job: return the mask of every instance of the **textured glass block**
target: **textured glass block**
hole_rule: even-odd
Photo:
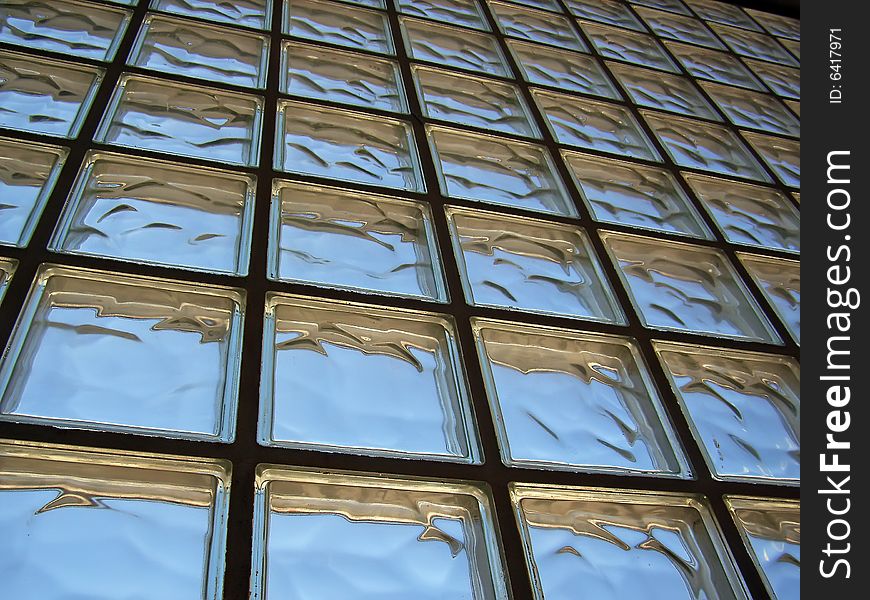
[[[749,598],[705,497],[635,491],[618,492],[592,488],[561,487],[511,483],[509,487],[520,528],[526,562],[530,572],[536,600],[627,600],[635,597],[650,600],[745,600]]]
[[[475,0],[396,0],[396,5],[399,12],[413,16],[430,19],[445,24],[462,26],[480,30],[490,30]]]
[[[624,318],[613,297],[613,293],[601,268],[585,231],[577,227],[466,209],[450,207],[447,212],[453,246],[462,275],[464,291],[469,304],[489,306],[603,322],[624,322]]]
[[[210,82],[222,82],[244,87],[265,88],[269,41],[265,36],[235,28],[214,26],[157,14],[150,14],[145,17],[127,63],[156,71],[193,77]]]
[[[783,101],[800,119],[800,102],[792,100],[783,100]]]
[[[800,121],[792,115],[779,100],[772,96],[730,86],[725,86],[701,81],[701,85],[734,124],[740,126],[763,130],[767,132],[795,136],[800,136]]]
[[[427,458],[451,462],[480,463],[480,455],[453,321],[450,317],[395,308],[383,309],[368,305],[271,294],[267,296],[259,441],[263,445],[403,458]]]
[[[283,33],[311,40],[330,43],[351,48],[368,50],[388,54],[395,53],[386,14],[382,12],[347,5],[340,2],[315,0],[284,0]]]
[[[30,0],[4,0],[0,7],[0,41],[31,49],[49,50],[67,55],[106,61],[112,60],[129,22],[131,13],[127,10],[72,0],[53,0],[49,3]]]
[[[741,8],[736,5],[730,3],[713,0],[684,0],[699,17],[708,21],[739,27],[756,31],[760,31],[761,29]]]
[[[115,600],[121,598],[160,598],[166,600],[220,600],[223,596],[224,562],[231,465],[228,461],[190,458],[14,441],[0,442],[0,549],[4,556],[4,576],[0,581],[0,597],[11,598]]]
[[[745,62],[758,78],[766,84],[768,88],[781,97],[796,100],[800,100],[800,69],[790,67],[782,65],[750,59],[746,59]]]
[[[68,153],[66,148],[19,141],[0,137],[0,244],[22,247],[27,245],[64,164]]]
[[[511,40],[507,40],[507,45],[514,56],[525,80],[531,83],[548,86],[562,90],[578,92],[620,100],[621,96],[604,72],[598,61],[589,55],[555,49],[550,47]]]
[[[767,182],[771,179],[734,132],[726,127],[710,123],[642,110],[641,114],[657,136],[673,160],[680,166]]]
[[[741,134],[754,148],[783,184],[795,188],[800,188],[800,144],[799,140],[781,138],[757,133],[744,132]]]
[[[488,4],[499,24],[499,28],[505,35],[533,42],[550,45],[565,49],[587,51],[586,46],[576,33],[570,21],[565,17],[548,12],[490,0]]]
[[[408,109],[398,65],[393,61],[362,54],[337,50],[285,40],[282,45],[282,61],[280,91],[283,93],[390,111],[407,113]]]
[[[684,178],[716,223],[725,238],[729,242],[792,252],[800,252],[800,215],[788,199],[781,193],[773,189],[687,173],[682,173]]]
[[[362,6],[373,8],[386,9],[385,0],[341,0],[343,1]]]
[[[618,0],[566,0],[565,3],[571,14],[576,17],[619,27],[642,31],[645,29],[624,3]]]
[[[18,264],[17,260],[0,257],[0,301],[2,301],[10,281],[13,276]]]
[[[796,343],[800,344],[800,262],[765,257],[743,253],[738,253],[739,258],[751,276],[764,293],[766,298],[774,309]]]
[[[333,179],[415,191],[426,191],[411,125],[399,120],[283,100],[278,103],[275,168],[289,172],[308,174]]]
[[[543,146],[428,125],[426,130],[439,178],[439,184],[444,195],[484,202],[513,206],[539,212],[551,213],[566,216],[576,216],[576,210],[557,173],[552,157]]]
[[[502,76],[512,76],[497,42],[493,36],[464,29],[445,26],[422,20],[400,17],[400,23],[408,55],[413,59],[474,72]]]
[[[95,137],[95,141],[119,146],[143,149],[231,164],[252,166],[258,163],[261,123],[262,99],[254,96],[187,84],[179,84],[156,79],[126,74],[121,77]]]
[[[272,229],[270,240],[269,276],[274,279],[446,301],[447,293],[441,270],[431,213],[427,204],[287,181],[276,181],[273,186]]]
[[[683,15],[640,7],[635,7],[636,11],[653,32],[660,37],[717,49],[725,49],[725,47],[705,25],[702,21]]]
[[[800,42],[783,38],[778,38],[778,40],[799,62],[800,58]]]
[[[631,63],[670,72],[678,72],[677,68],[656,39],[652,36],[628,30],[580,21],[583,30],[603,57]]]
[[[533,8],[538,8],[558,12],[562,12],[561,8],[556,0],[511,0],[512,2]]]
[[[687,116],[693,116],[715,120],[722,120],[700,93],[689,78],[619,63],[608,63],[608,67],[626,90],[633,101],[642,106],[674,112]]]
[[[533,122],[519,89],[514,85],[486,78],[478,78],[433,68],[411,65],[424,116],[449,122],[530,137],[541,137]]]
[[[633,235],[602,232],[601,236],[637,311],[644,324],[649,328],[708,334],[723,337],[744,339],[780,344],[778,337],[723,252],[717,249],[670,241],[657,240]]]
[[[797,66],[797,61],[789,55],[787,51],[772,37],[767,35],[727,26],[712,24],[712,28],[717,34],[736,54],[762,60],[774,62],[786,65]]]
[[[632,0],[632,4],[644,6],[673,12],[686,15],[692,14],[681,0]]]
[[[746,546],[753,558],[769,593],[774,600],[786,600],[800,598],[800,502],[736,496],[725,496],[725,502],[728,507]]]
[[[800,41],[800,20],[754,9],[744,9],[747,13],[769,33],[773,35],[798,41]]]
[[[254,550],[251,600],[274,598],[297,600],[315,598],[381,600],[389,598],[495,600],[507,600],[509,596],[490,492],[472,483],[393,478],[380,475],[359,475],[341,471],[306,470],[260,464],[256,477]]]
[[[85,158],[50,245],[56,251],[114,258],[122,260],[238,275],[247,274],[256,181],[254,177],[221,171],[114,154],[90,151]]]
[[[668,49],[690,74],[698,78],[760,91],[764,88],[753,75],[736,57],[729,53],[673,42],[664,42]]]
[[[231,2],[224,2],[212,0],[151,0],[151,9],[187,16],[191,16],[210,21],[263,29],[269,29],[272,10],[272,0],[235,0]]]
[[[575,152],[563,151],[563,158],[571,171],[576,184],[594,217],[598,221],[710,239],[712,237],[686,195],[673,176],[666,170],[633,163],[600,158]]]
[[[654,342],[654,346],[694,434],[715,477],[724,480],[796,484],[800,481],[800,366],[792,358],[773,355],[663,342]]]
[[[472,322],[490,405],[497,428],[503,462],[507,465],[561,470],[640,474],[687,478],[692,476],[681,449],[670,441],[678,439],[671,426],[635,342],[628,338],[512,324],[475,318]]]
[[[103,70],[88,66],[40,58],[33,56],[0,50],[0,115],[0,127],[60,137],[72,138],[76,137],[89,109],[103,75]]]

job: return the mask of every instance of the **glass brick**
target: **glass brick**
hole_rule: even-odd
[[[698,78],[755,90],[762,91],[763,87],[750,71],[732,54],[680,43],[665,41],[664,44],[690,74]]]
[[[478,73],[509,77],[511,73],[494,36],[454,27],[450,27],[416,19],[399,17],[406,49],[410,57],[417,60]]]
[[[800,69],[777,64],[749,59],[745,59],[745,62],[758,78],[766,84],[769,89],[779,96],[787,99],[800,100]]]
[[[564,49],[583,51],[587,50],[586,46],[574,30],[570,21],[565,17],[549,12],[526,8],[515,5],[489,0],[488,4],[504,35],[533,42],[555,46]]]
[[[3,257],[0,257],[0,303],[5,295],[6,290],[14,274],[18,264],[16,260]]]
[[[579,22],[583,30],[603,57],[669,72],[678,72],[677,67],[664,51],[659,42],[652,36],[636,32],[582,21]]]
[[[526,562],[532,577],[535,600],[610,600],[634,598],[680,600],[713,599],[748,600],[748,595],[706,499],[702,496],[634,491],[610,491],[602,489],[510,483],[509,488],[520,529]]]
[[[0,548],[6,558],[5,575],[0,581],[0,595],[7,598],[87,598],[95,600],[154,597],[166,600],[198,599],[217,600],[223,597],[224,561],[231,467],[228,461],[169,456],[18,441],[0,442],[0,528],[3,532]]]
[[[783,184],[795,188],[800,188],[800,144],[799,140],[781,138],[758,133],[754,133],[743,131],[742,135],[759,154],[764,161],[771,169]]]
[[[672,175],[664,169],[610,159],[605,159],[574,152],[563,151],[563,157],[571,172],[575,182],[595,219],[599,221],[708,239],[713,238],[685,193]]]
[[[605,472],[619,474],[642,474],[686,478],[692,476],[681,449],[670,442],[678,439],[671,426],[635,342],[628,338],[522,325],[474,318],[472,322],[493,418],[496,423],[503,462],[507,465],[571,471]]]
[[[557,0],[510,0],[511,2],[532,8],[535,8],[557,12],[562,12],[561,8],[558,4]]]
[[[68,152],[66,148],[35,143],[18,141],[0,137],[0,245],[9,245],[24,248],[28,243],[65,162]]]
[[[784,500],[735,496],[725,496],[725,502],[729,509],[747,549],[752,557],[773,600],[786,600],[800,597],[800,502]]]
[[[386,14],[378,11],[346,5],[339,2],[315,0],[284,0],[283,33],[313,41],[326,42],[355,49],[360,49],[389,54],[395,54]]]
[[[133,46],[128,64],[160,72],[187,76],[211,82],[222,82],[244,87],[264,88],[266,83],[266,66],[268,62],[269,41],[265,36],[233,28],[214,26],[157,14],[148,14],[145,19]]]
[[[800,20],[754,9],[743,9],[769,33],[773,35],[793,40],[800,41]]]
[[[620,94],[604,72],[598,61],[589,55],[555,49],[550,47],[511,40],[506,40],[509,48],[515,58],[525,80],[531,83],[548,86],[566,91],[572,91],[615,99],[622,99]]]
[[[68,138],[76,137],[88,112],[104,73],[102,69],[0,50],[0,104],[4,108],[0,113],[0,127],[16,130]]]
[[[783,100],[783,101],[800,119],[800,102],[792,100]]]
[[[0,373],[0,419],[65,427],[210,441],[230,442],[234,436],[244,294],[241,290],[50,265],[41,266],[14,330]]]
[[[654,341],[654,346],[713,475],[721,480],[793,484],[798,484],[800,479],[800,367],[794,359],[775,355]]]
[[[702,21],[688,16],[640,7],[635,7],[636,11],[650,29],[660,37],[716,49],[725,49],[725,47],[706,26]]]
[[[800,344],[800,263],[796,261],[777,259],[744,253],[737,253],[738,257],[756,283],[762,290],[766,298],[797,344]]]
[[[425,458],[450,462],[477,463],[481,461],[454,324],[451,317],[396,308],[382,309],[371,305],[313,299],[269,293],[267,297],[259,442],[264,445],[411,459]]]
[[[780,344],[778,337],[723,252],[713,248],[692,245],[679,242],[658,240],[633,235],[604,232],[600,234],[637,311],[644,325],[651,328],[696,333]]]
[[[263,101],[259,97],[188,84],[179,84],[152,78],[125,74],[121,77],[95,137],[95,141],[125,147],[148,150],[236,165],[255,166],[258,162]]]
[[[103,61],[111,61],[129,24],[131,14],[128,10],[71,0],[53,0],[49,3],[30,0],[4,0],[0,8],[0,40],[30,50],[36,49],[53,51],[73,57],[81,57]]]
[[[632,100],[639,105],[685,115],[721,121],[718,115],[688,78],[620,63],[608,63],[608,67],[628,93]]]
[[[411,69],[415,80],[424,116],[449,122],[530,137],[541,137],[536,127],[533,123],[527,106],[518,88],[514,85],[486,78],[479,78],[412,64]]]
[[[354,474],[341,471],[307,470],[260,464],[256,477],[254,550],[251,600],[279,598],[352,598],[356,600],[381,600],[386,598],[508,600],[507,581],[490,492],[477,484]]]
[[[488,32],[489,28],[478,5],[475,0],[396,0],[396,5],[399,12],[416,17],[420,17],[433,20],[443,24],[463,26]]]
[[[758,93],[743,89],[705,82],[701,82],[702,87],[735,125],[757,129],[772,133],[795,136],[800,136],[800,122],[783,105],[781,101],[770,95]]]
[[[90,151],[85,158],[50,245],[54,251],[114,258],[121,260],[235,275],[247,275],[256,180],[250,176],[148,159],[133,158],[116,154]]]
[[[439,178],[439,184],[444,195],[476,201],[512,206],[534,211],[576,217],[576,210],[557,172],[552,158],[544,146],[433,126],[427,126],[426,130]]]
[[[272,230],[270,240],[269,276],[273,279],[380,293],[447,301],[447,290],[443,279],[431,213],[427,204],[320,186],[276,180],[273,185],[272,216]]]
[[[717,23],[739,27],[755,31],[761,30],[756,23],[749,18],[745,12],[739,7],[729,3],[712,0],[684,0],[698,16],[705,20]]]
[[[762,60],[793,66],[799,65],[774,38],[763,34],[726,26],[713,24],[712,28],[717,34],[736,54]]]
[[[272,0],[235,0],[231,2],[223,2],[212,0],[151,0],[151,8],[153,9],[180,15],[195,17],[213,22],[230,24],[260,29],[270,29],[272,6]]]
[[[632,4],[639,5],[686,15],[692,14],[681,0],[632,0]]]
[[[385,0],[340,0],[348,3],[355,4],[362,6],[372,8],[382,9],[386,10]]]
[[[624,323],[624,319],[585,231],[578,227],[467,209],[448,207],[447,213],[453,246],[460,269],[466,298],[470,304],[488,306],[602,322]]]
[[[800,214],[784,195],[773,189],[687,173],[682,173],[684,178],[713,219],[728,242],[791,252],[800,252]]]
[[[411,124],[400,120],[283,100],[278,102],[278,115],[275,160],[274,168],[289,172],[315,175],[332,179],[423,192],[425,188]]]
[[[800,59],[800,42],[798,41],[782,38],[777,38],[777,41],[783,45],[799,62]]]
[[[565,4],[572,15],[576,17],[619,27],[641,31],[645,29],[624,3],[618,0],[566,0]]]

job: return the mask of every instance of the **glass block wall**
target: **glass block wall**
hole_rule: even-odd
[[[5,344],[0,373],[0,598],[304,599],[797,599],[800,561],[799,21],[712,0],[247,0],[236,2],[198,0],[0,0],[0,342]]]

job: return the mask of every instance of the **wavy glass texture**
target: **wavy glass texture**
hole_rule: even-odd
[[[773,355],[662,342],[654,342],[654,346],[711,471],[719,480],[761,482],[779,484],[798,484],[800,480],[800,366],[792,358]]]
[[[0,301],[2,301],[10,281],[13,277],[18,264],[17,260],[0,257]]]
[[[801,279],[799,262],[772,258],[743,253],[736,254],[756,283],[762,290],[766,298],[797,344],[800,345],[800,287]]]
[[[439,178],[439,183],[444,195],[489,203],[518,207],[533,211],[576,217],[576,210],[558,175],[552,158],[544,146],[427,125],[426,130]]]
[[[425,188],[411,124],[399,120],[284,100],[279,100],[274,168],[289,172],[308,174],[333,179],[422,192]]]
[[[572,152],[563,151],[562,155],[572,174],[576,185],[596,220],[658,231],[675,233],[708,239],[712,236],[683,190],[671,174],[663,169]]]
[[[732,54],[680,43],[665,41],[665,46],[691,75],[698,78],[759,91],[763,91],[764,87],[746,66],[742,63]]]
[[[784,99],[783,102],[796,114],[799,119],[800,117],[800,102],[798,101]]]
[[[256,180],[250,176],[147,159],[132,158],[115,154],[90,151],[85,158],[50,245],[51,249],[62,252],[115,258],[121,260],[235,275],[247,275]]]
[[[645,326],[655,329],[671,330],[780,344],[778,337],[723,252],[717,249],[670,241],[662,241],[633,235],[602,232],[600,234],[639,315]]]
[[[748,90],[706,82],[700,82],[701,86],[722,110],[733,124],[737,126],[761,130],[770,133],[787,135],[796,137],[800,135],[800,124],[799,119],[792,115],[778,99],[771,95],[753,92]]]
[[[770,178],[743,143],[733,131],[723,126],[649,111],[641,110],[641,114],[671,157],[678,165],[705,171],[744,178],[762,182],[770,182]]]
[[[269,277],[277,280],[308,283],[326,286],[422,298],[444,302],[448,299],[436,243],[431,213],[427,204],[307,184],[277,181],[273,185],[272,226],[269,257]]]
[[[0,419],[71,428],[136,433],[155,436],[227,442],[234,438],[244,294],[242,290],[49,265],[43,265],[38,272],[0,368]]]
[[[800,42],[800,20],[792,18],[747,8],[745,11],[770,34],[776,36],[786,38]]]
[[[790,252],[800,252],[800,214],[786,197],[774,189],[728,181],[694,174],[682,173],[683,177],[716,223],[726,240],[735,243]]]
[[[486,78],[478,78],[412,64],[411,69],[421,101],[421,106],[424,116],[453,123],[529,137],[541,137],[533,122],[520,90],[514,85]]]
[[[319,471],[260,464],[256,476],[254,550],[250,600],[322,598],[352,598],[356,600],[381,600],[386,598],[508,600],[507,581],[489,492],[475,484],[352,474],[344,471]]]
[[[47,2],[28,0],[4,0],[0,8],[0,41],[31,49],[49,50],[67,55],[109,62],[113,57],[128,25],[131,14],[128,10],[71,0],[54,0]]]
[[[728,3],[715,0],[684,0],[699,17],[708,21],[739,27],[755,31],[761,31],[761,29],[740,7]]]
[[[330,43],[356,49],[368,50],[385,54],[395,54],[386,14],[379,11],[351,6],[339,2],[315,0],[284,0],[283,33],[310,40]]]
[[[655,161],[660,161],[660,156],[641,129],[629,110],[625,106],[578,98],[563,94],[534,89],[531,94],[546,118],[553,133],[559,143],[586,149],[594,149],[619,155]]]
[[[562,12],[561,7],[558,5],[557,0],[512,0],[515,4],[519,4],[533,8],[537,8],[545,10],[549,10],[555,12]]]
[[[664,51],[659,42],[652,36],[646,34],[608,26],[579,21],[583,30],[598,50],[602,57],[616,60],[665,71],[676,73],[678,69]]]
[[[181,15],[195,17],[209,21],[237,25],[259,29],[269,29],[272,10],[272,0],[234,0],[230,2],[217,2],[213,0],[151,0],[150,8],[161,11]]]
[[[616,302],[585,231],[577,227],[448,206],[447,213],[452,242],[461,273],[466,297],[470,304],[497,307],[601,322],[624,323],[624,317]]]
[[[692,476],[681,449],[669,440],[677,440],[635,343],[628,338],[525,326],[474,318],[472,323],[490,404],[500,441],[502,460],[506,465],[571,471],[640,474],[686,478]]]
[[[800,188],[800,142],[797,140],[781,138],[762,134],[743,131],[742,135],[756,151],[784,185],[794,188]]]
[[[0,127],[66,138],[76,137],[92,102],[104,73],[101,69],[0,50],[0,107]]]
[[[775,600],[786,600],[800,597],[800,502],[739,496],[725,496],[725,502],[736,524],[746,546],[753,558],[771,597]]]
[[[598,62],[589,55],[566,51],[540,45],[510,40],[506,40],[508,46],[515,58],[525,80],[531,83],[548,86],[566,91],[574,91],[614,99],[621,99],[621,96],[609,79]]]
[[[280,92],[292,95],[332,101],[345,104],[402,113],[408,113],[407,101],[404,94],[398,62],[356,53],[337,50],[285,40],[282,44],[282,59]]]
[[[443,24],[463,26],[488,32],[489,28],[475,0],[396,0],[396,7],[399,12],[416,17],[420,17],[433,20]]]
[[[501,52],[499,45],[493,36],[454,27],[450,27],[416,19],[401,17],[399,19],[408,55],[413,59],[478,73],[510,77],[511,73]]]
[[[570,13],[577,18],[585,19],[624,28],[643,31],[643,27],[624,3],[618,0],[566,0],[565,3]]]
[[[652,31],[662,38],[685,42],[711,48],[724,50],[726,48],[705,25],[702,21],[683,15],[640,7],[635,7],[635,10]]]
[[[688,15],[692,14],[681,0],[632,0],[632,5],[638,5],[674,12],[679,14]]]
[[[587,47],[574,30],[570,21],[565,17],[549,12],[526,8],[511,4],[488,0],[488,5],[504,35],[524,40],[571,50],[587,51]]]
[[[184,19],[149,13],[145,18],[132,49],[128,64],[160,72],[183,75],[211,82],[222,82],[244,87],[265,88],[269,41],[265,36],[237,29],[203,24]]]
[[[68,153],[66,148],[29,142],[23,142],[0,137],[0,245],[23,247],[27,245],[64,164]]]
[[[0,528],[3,532],[0,548],[5,557],[4,576],[0,581],[0,595],[7,598],[39,598],[43,600],[62,600],[76,597],[94,600],[155,597],[167,600],[218,600],[223,597],[224,560],[231,466],[228,461],[177,457],[4,440],[0,444]]]
[[[783,45],[797,60],[799,63],[800,59],[800,42],[783,38],[777,38],[777,41]]]
[[[639,491],[618,492],[599,489],[510,483],[509,487],[522,537],[526,562],[532,577],[534,596],[537,600],[592,600],[642,598],[649,600],[748,600],[748,595],[705,497],[662,493],[658,494]]]
[[[720,121],[720,117],[703,97],[689,78],[614,62],[608,63],[608,67],[635,103],[641,106],[673,112],[688,116],[692,116]]]
[[[790,67],[751,59],[745,59],[745,62],[758,78],[772,91],[777,95],[783,98],[796,100],[800,100],[800,69]]]
[[[797,67],[798,63],[773,37],[741,29],[713,24],[712,28],[734,53],[752,58]]]

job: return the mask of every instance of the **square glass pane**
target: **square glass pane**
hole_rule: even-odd
[[[500,131],[528,137],[541,137],[533,122],[518,87],[511,84],[487,78],[479,78],[428,67],[411,65],[424,116],[453,123],[472,126],[494,131]]]
[[[388,54],[395,53],[386,14],[379,11],[356,7],[332,1],[310,0],[284,0],[283,33],[315,41],[325,42],[356,49],[361,49]]]
[[[778,259],[743,253],[736,254],[756,283],[762,290],[767,300],[774,309],[796,343],[800,345],[800,285],[801,279],[799,262],[790,260]]]
[[[781,356],[673,343],[655,342],[654,346],[669,378],[676,396],[714,476],[723,480],[791,484],[798,484],[800,480],[800,366],[793,359]]]
[[[565,17],[544,11],[521,7],[517,5],[489,0],[488,4],[499,25],[500,30],[507,36],[513,37],[533,42],[555,46],[564,49],[586,51],[587,47],[575,31],[570,20]]]
[[[0,301],[2,301],[9,283],[13,276],[18,264],[16,260],[3,257],[0,257]]]
[[[145,19],[133,46],[128,64],[156,71],[193,77],[210,82],[222,82],[249,88],[265,88],[267,68],[269,41],[265,36],[235,28],[214,26],[157,14],[148,14]]]
[[[592,95],[615,99],[622,98],[596,59],[589,55],[566,51],[550,47],[511,40],[506,40],[509,48],[515,58],[525,80],[531,83],[548,86],[566,91],[574,91]]]
[[[632,66],[622,63],[608,62],[608,67],[635,103],[641,106],[673,112],[683,115],[720,121],[721,119],[715,111],[697,89],[690,78]]]
[[[447,302],[447,291],[443,278],[429,204],[288,181],[275,181],[273,185],[272,220],[269,253],[269,275],[271,279],[422,298]]]
[[[683,15],[641,7],[635,7],[635,10],[654,33],[663,38],[675,40],[717,49],[725,49],[725,47],[705,25],[702,21]]]
[[[520,325],[474,318],[472,322],[490,405],[497,428],[503,462],[507,465],[561,470],[653,475],[686,478],[692,476],[681,449],[670,441],[678,439],[671,426],[635,342],[628,338]]]
[[[773,35],[793,40],[800,41],[800,20],[754,9],[743,9],[769,33]]]
[[[461,273],[466,297],[470,304],[497,307],[594,321],[624,323],[624,318],[615,300],[585,231],[578,227],[467,209],[448,207],[447,212],[452,242]]]
[[[251,600],[329,598],[352,598],[356,600],[382,600],[386,598],[504,600],[510,598],[490,493],[480,485],[462,482],[402,479],[377,475],[361,475],[338,471],[306,470],[260,464],[256,476],[254,549]]]
[[[800,121],[790,113],[780,100],[771,95],[759,93],[743,89],[706,82],[699,83],[713,100],[723,111],[734,125],[762,130],[771,133],[794,136],[800,136]]]
[[[187,84],[181,84],[150,78],[126,74],[121,77],[95,137],[95,141],[115,145],[203,159],[223,163],[252,166],[258,163],[263,102],[260,97]]]
[[[685,15],[689,15],[692,13],[689,10],[681,0],[632,0],[632,4],[636,5],[640,5],[657,9],[669,11]]]
[[[0,113],[0,127],[66,138],[76,137],[87,114],[103,75],[103,69],[0,50],[0,105],[3,109]]]
[[[122,260],[236,275],[247,274],[256,180],[250,176],[148,159],[133,158],[115,154],[90,151],[85,158],[50,245],[51,249],[62,252],[110,257]]]
[[[713,0],[684,0],[699,17],[708,21],[739,27],[756,31],[761,31],[761,28],[739,7],[730,3]]]
[[[653,36],[623,29],[580,21],[583,30],[595,46],[602,57],[636,64],[642,66],[677,73],[678,69],[659,43]]]
[[[709,49],[696,46],[666,41],[665,45],[674,56],[690,74],[698,78],[760,91],[764,89],[762,85],[750,71],[732,54]]]
[[[280,92],[288,94],[395,112],[407,113],[408,109],[398,64],[394,61],[368,55],[299,43],[294,41],[283,41],[282,46],[282,59]]]
[[[782,65],[750,59],[745,59],[745,62],[758,78],[762,80],[770,90],[781,97],[796,100],[800,100],[800,69]]]
[[[15,441],[0,442],[0,530],[4,531],[0,544],[6,563],[0,585],[0,596],[7,598],[87,598],[93,600],[146,597],[167,600],[218,600],[223,597],[224,562],[231,465],[228,461],[177,457]]]
[[[594,217],[598,221],[710,239],[711,235],[685,193],[672,175],[664,169],[608,159],[563,150],[563,157],[573,176],[576,184]]]
[[[566,0],[565,3],[571,14],[576,17],[619,27],[643,31],[643,27],[624,3],[618,0]]]
[[[50,265],[41,266],[16,325],[0,370],[0,419],[64,427],[212,441],[230,442],[234,438],[244,295],[241,290]]]
[[[129,23],[131,12],[127,10],[74,0],[53,0],[49,3],[30,0],[4,0],[0,6],[0,41],[31,49],[49,50],[73,57],[81,57],[103,61],[111,61]]]
[[[705,497],[635,491],[620,492],[597,489],[510,483],[510,491],[520,528],[526,561],[531,576],[536,600],[624,600],[637,597],[652,600],[749,599],[747,593]]]
[[[426,190],[420,167],[418,154],[411,125],[405,121],[291,101],[283,100],[278,102],[278,111],[275,160],[274,168],[290,172],[308,174],[333,179],[421,192]]]
[[[269,293],[264,338],[259,441],[262,445],[413,459],[425,459],[479,464],[480,458],[472,410],[469,401],[455,327],[451,317],[396,308],[382,309],[374,306]]]
[[[745,132],[741,133],[784,185],[794,188],[800,188],[800,141],[793,139],[786,139],[758,133]]]
[[[476,1],[477,0],[396,0],[395,4],[399,12],[413,16],[429,19],[445,24],[462,26],[480,30],[490,30]]]
[[[478,73],[510,77],[511,73],[503,56],[496,38],[490,35],[405,17],[399,17],[407,54],[413,59]]]
[[[535,89],[532,93],[533,98],[547,119],[549,127],[559,143],[567,145],[653,161],[660,161],[660,156],[641,129],[630,111],[624,106]]]
[[[68,153],[66,148],[0,138],[0,245],[23,247],[27,245],[64,164]]]
[[[234,0],[230,2],[223,2],[212,0],[151,0],[151,9],[187,16],[195,17],[214,22],[231,24],[260,29],[269,29],[272,11],[272,0]]]
[[[785,65],[798,66],[798,62],[778,43],[776,39],[770,36],[737,28],[713,24],[712,28],[717,34],[729,47],[736,54],[761,60],[773,62]]]
[[[679,242],[658,240],[631,235],[603,232],[601,236],[637,311],[644,325],[651,328],[704,334],[772,343],[781,343],[778,337],[723,252],[713,248],[692,245]]]

